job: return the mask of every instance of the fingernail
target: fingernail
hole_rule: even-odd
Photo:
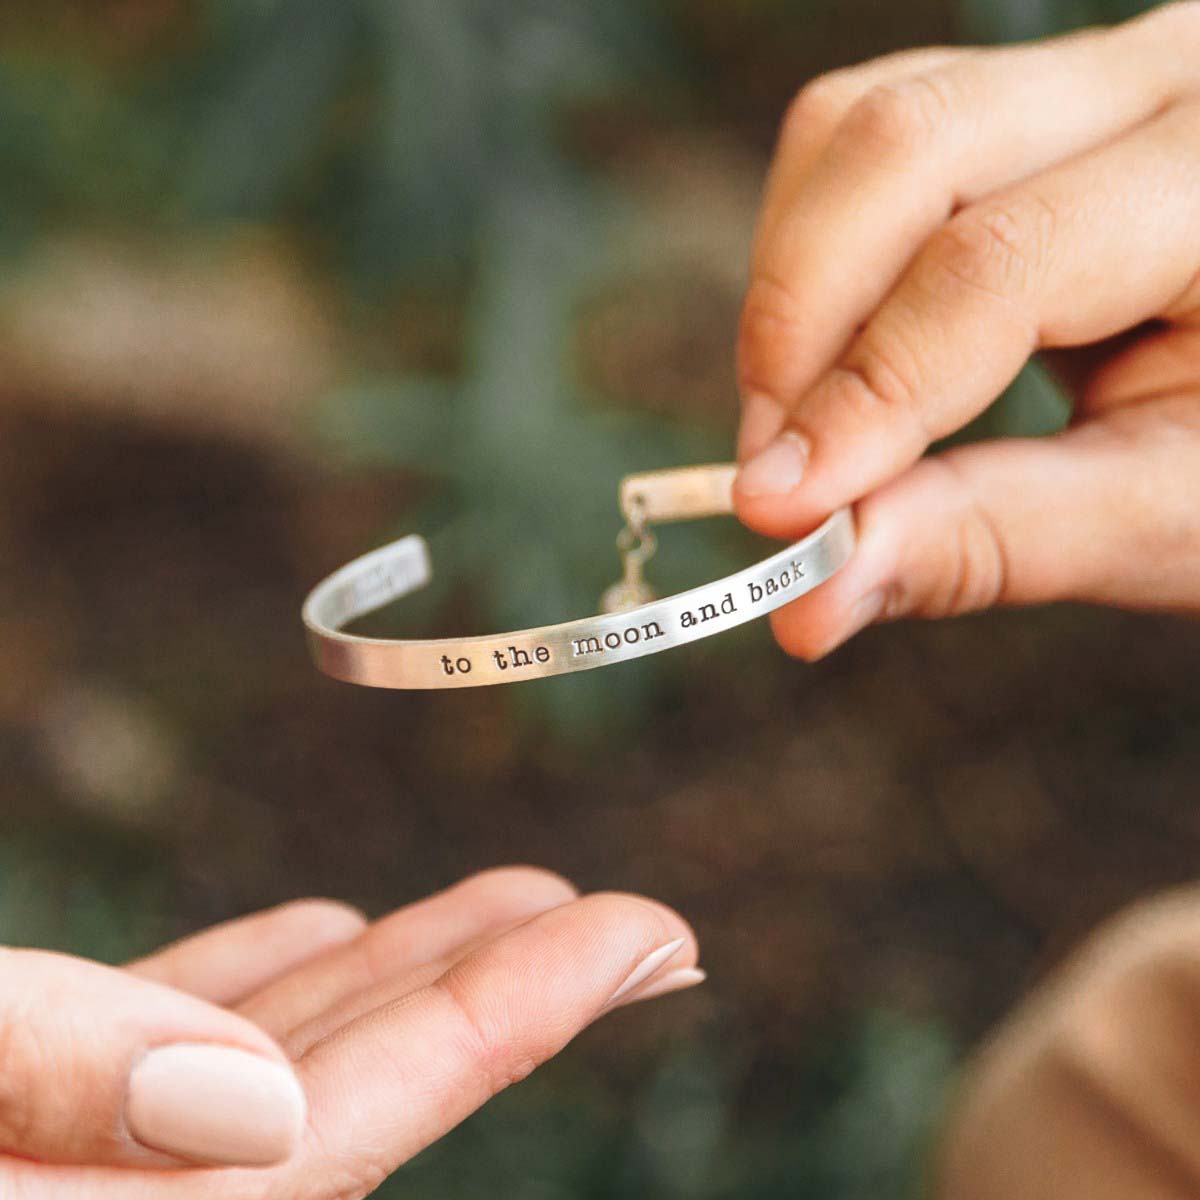
[[[786,421],[786,413],[782,406],[770,397],[762,394],[751,394],[744,399],[738,437],[737,453],[739,461],[744,461],[765,447],[780,433]]]
[[[802,480],[808,458],[808,443],[799,434],[789,430],[779,435],[769,446],[747,462],[737,476],[736,485],[742,495],[751,497],[784,495],[792,491]]]
[[[143,1145],[181,1158],[209,1164],[251,1166],[269,1165],[287,1159],[300,1139],[307,1106],[299,1082],[286,1066],[235,1048],[203,1044],[177,1044],[149,1051],[135,1066],[130,1074],[125,1115],[131,1134]]]
[[[886,607],[888,597],[885,589],[878,589],[867,594],[854,603],[843,626],[836,639],[827,646],[817,657],[823,657],[847,641],[856,634],[877,620],[883,613]]]
[[[678,951],[684,944],[686,939],[680,938],[659,948],[643,959],[612,995],[608,1002],[608,1007],[612,1006],[658,972]]]
[[[707,977],[705,970],[693,967],[682,967],[666,973],[659,978],[655,978],[634,993],[627,993],[617,1002],[617,1006],[630,1003],[636,1003],[692,987],[704,982]]]

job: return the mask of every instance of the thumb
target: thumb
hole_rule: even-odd
[[[46,1162],[158,1167],[192,1164],[255,1166],[281,1162],[293,1152],[303,1130],[306,1109],[304,1095],[282,1051],[255,1024],[189,995],[99,964],[41,951],[0,949],[0,1151]]]
[[[1088,601],[1132,608],[1200,612],[1200,426],[1195,401],[1181,398],[1146,402],[1050,438],[1005,441],[961,447],[926,460],[857,505],[859,544],[849,564],[826,584],[773,614],[773,630],[784,649],[803,658],[818,658],[875,620],[904,616],[947,617],[1000,604],[1034,604],[1062,600]]]

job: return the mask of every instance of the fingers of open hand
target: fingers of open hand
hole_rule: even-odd
[[[581,899],[561,877],[527,867],[486,872],[389,917],[268,984],[260,995],[275,998],[273,1012],[305,1021],[285,1055],[256,1025],[198,999],[124,972],[52,955],[20,956],[19,971],[0,972],[0,1012],[12,1018],[0,1043],[6,1066],[0,1097],[0,1144],[31,1158],[0,1158],[0,1189],[10,1185],[29,1197],[185,1200],[319,1200],[368,1193],[390,1170],[556,1051],[584,1026],[610,1008],[700,982],[694,934],[675,912],[643,897],[599,894]],[[238,945],[247,929],[284,918],[267,913],[170,949],[172,963],[153,968],[188,978],[226,936]],[[127,1170],[206,1162],[279,1164],[268,1170]],[[53,1029],[19,1018],[21,988],[53,1018]],[[149,1065],[140,1096],[125,1080],[131,1062]],[[246,1058],[262,1062],[278,1079],[245,1076]],[[280,1125],[273,1089],[285,1091],[287,1121]],[[211,1043],[225,1058],[195,1060]],[[306,911],[320,926],[329,912]]]
[[[550,872],[514,868],[484,873],[366,928],[360,913],[330,901],[302,901],[214,927],[118,971],[62,956],[13,951],[0,958],[0,1148],[48,1163],[78,1163],[154,1167],[183,1162],[266,1163],[286,1159],[298,1145],[305,1109],[304,1095],[287,1058],[262,1029],[270,1025],[280,1033],[384,979],[392,985],[430,958],[451,966],[456,950],[575,897],[574,888]],[[261,983],[243,1006],[251,1020],[203,1002],[198,995],[231,1002]],[[57,1179],[65,1195],[70,1175]]]
[[[843,72],[802,92],[788,122],[819,130],[809,137],[784,131],[754,255],[751,283],[744,308],[738,354],[744,407],[739,453],[743,460],[764,449],[799,400],[893,287],[919,247],[958,209],[1133,129],[1172,102],[1200,88],[1200,5],[1174,5],[1113,30],[1095,31],[1048,43],[954,56],[909,74],[883,75],[848,105],[843,97],[854,92]],[[831,122],[816,99],[833,96],[822,103],[840,119]]]
[[[129,972],[225,1005],[236,1003],[275,979],[334,947],[354,940],[366,927],[366,920],[358,910],[334,900],[309,899],[290,902],[256,914],[225,922],[174,943],[125,967]]]
[[[433,981],[413,991],[399,983],[394,994],[311,1045],[300,1061],[320,1142],[315,1170],[353,1178],[364,1189],[374,1185],[397,1165],[447,1131],[503,1087],[522,1078],[600,1014],[610,1002],[653,987],[665,972],[695,967],[696,942],[687,924],[671,910],[637,896],[597,894],[554,907],[470,952]]]
[[[507,867],[475,874],[448,889],[407,906],[371,924],[349,943],[334,948],[244,1000],[238,1011],[280,1038],[382,981],[390,983],[430,961],[443,959],[473,942],[574,898],[577,892],[567,881],[550,872],[530,867]]]

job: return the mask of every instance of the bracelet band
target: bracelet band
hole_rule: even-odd
[[[640,578],[641,564],[654,547],[646,524],[730,513],[734,466],[722,464],[631,475],[622,482],[619,495],[628,526],[619,545],[625,558],[625,578],[606,593],[611,610],[597,616],[512,633],[437,640],[401,640],[359,636],[342,631],[342,626],[426,585],[432,574],[426,541],[412,534],[352,561],[319,583],[305,601],[302,612],[314,661],[322,672],[349,683],[396,689],[434,689],[495,685],[591,669],[666,650],[715,634],[769,613],[824,582],[849,559],[856,541],[851,511],[842,508],[810,535],[742,571],[664,599],[649,599]]]

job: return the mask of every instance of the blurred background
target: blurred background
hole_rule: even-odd
[[[963,1057],[1030,984],[1100,919],[1135,896],[1193,875],[1199,840],[1200,628],[1167,619],[1063,608],[874,630],[814,668],[785,660],[763,623],[636,664],[515,688],[434,694],[373,692],[328,682],[308,665],[297,612],[306,589],[331,568],[388,538],[417,528],[431,537],[442,580],[377,626],[409,634],[509,629],[588,613],[617,571],[615,484],[627,471],[730,457],[735,411],[732,345],[757,197],[780,113],[804,80],[829,68],[916,43],[1020,39],[1129,15],[1140,5],[1066,0],[656,0],[7,0],[0,12],[0,938],[118,961],[201,925],[301,894],[332,894],[379,913],[490,864],[531,860],[593,887],[642,889],[675,905],[697,925],[711,979],[702,990],[611,1016],[550,1066],[403,1170],[381,1195],[415,1197],[820,1197],[918,1196],[938,1120]],[[665,530],[654,575],[663,590],[699,584],[764,552],[729,520]],[[1030,370],[970,434],[1053,429],[1065,410],[1043,376]]]

